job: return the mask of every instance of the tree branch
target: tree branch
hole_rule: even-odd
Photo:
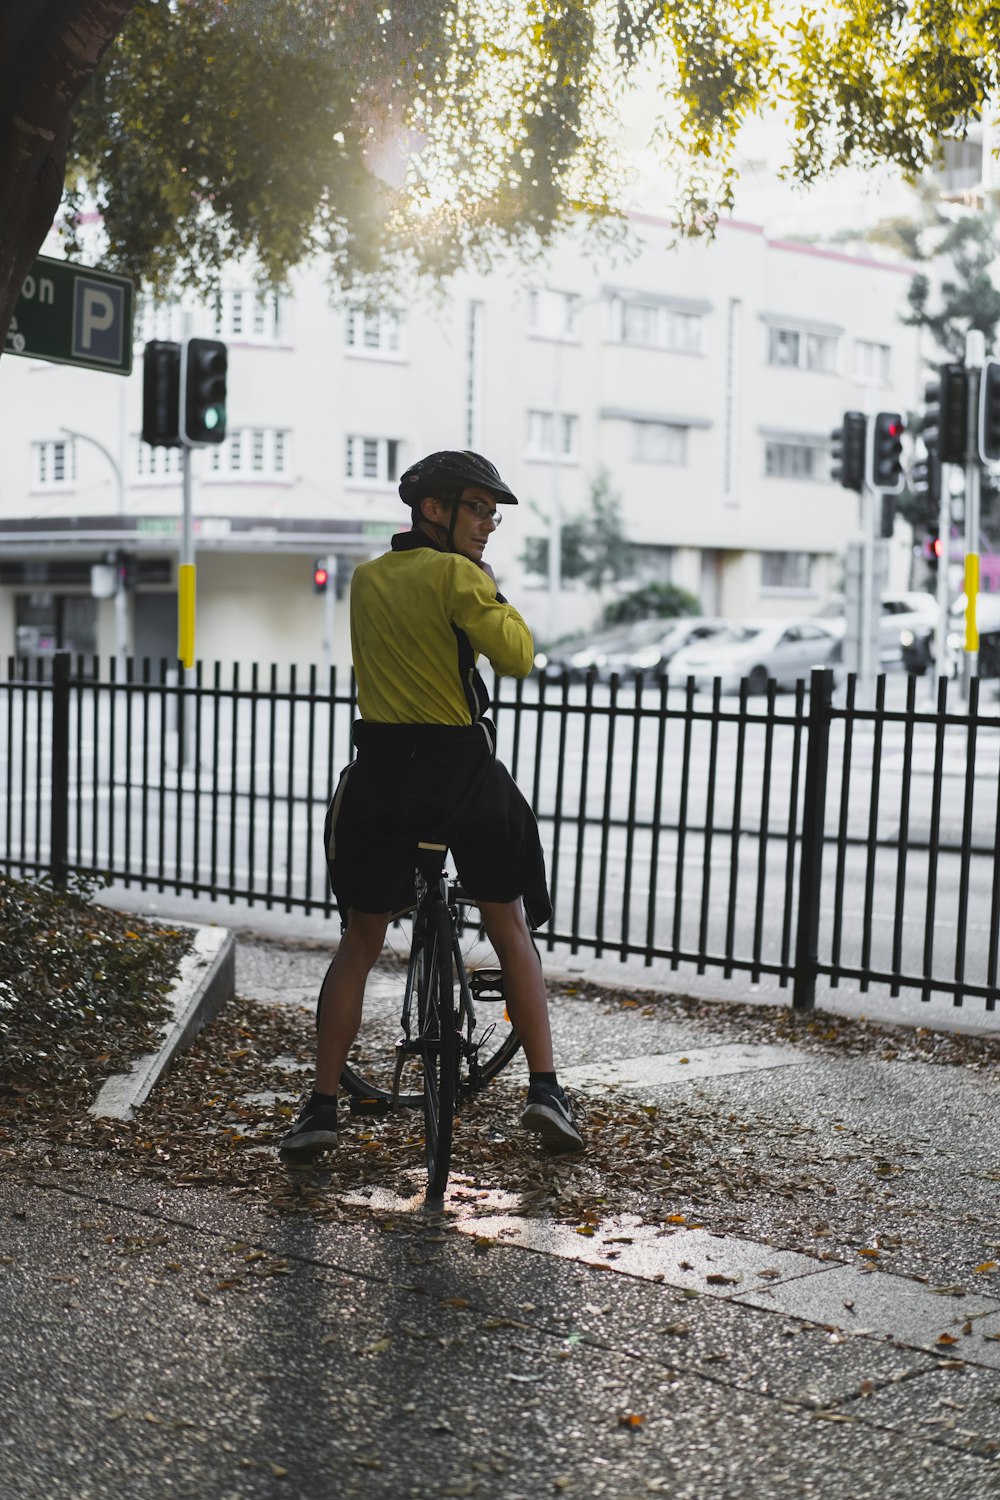
[[[54,219],[63,189],[66,157],[73,111],[83,90],[107,48],[120,31],[138,0],[46,0],[29,8],[18,0],[5,0],[0,9],[0,350],[25,278]]]

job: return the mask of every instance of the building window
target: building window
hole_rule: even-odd
[[[668,310],[666,318],[667,336],[667,348],[675,351],[695,353],[700,351],[701,345],[703,320],[701,315],[672,310]]]
[[[210,449],[209,474],[214,477],[247,480],[271,480],[285,478],[288,468],[289,434],[284,429],[236,429],[229,430],[224,442]]]
[[[767,439],[765,443],[765,475],[769,477],[816,480],[826,480],[829,476],[829,449],[820,445],[807,442],[781,439]]]
[[[383,310],[372,312],[357,307],[347,308],[345,315],[345,346],[356,353],[385,357],[398,357],[402,351],[402,318],[395,311]]]
[[[282,300],[278,293],[267,289],[238,288],[223,290],[216,300],[214,336],[223,339],[232,339],[240,342],[275,343],[283,336],[282,320],[283,314]]]
[[[155,340],[180,342],[183,336],[183,308],[177,303],[159,303],[147,298],[139,300],[136,317],[134,336],[136,345]]]
[[[684,465],[687,461],[687,447],[688,429],[680,425],[658,422],[633,422],[631,426],[632,432],[632,461],[639,463]]]
[[[399,459],[400,441],[386,438],[374,438],[351,435],[347,437],[345,470],[346,478],[368,483],[395,484],[399,477]]]
[[[854,375],[857,380],[868,384],[887,385],[890,380],[890,347],[885,344],[859,339],[855,343]]]
[[[822,334],[786,327],[775,327],[768,328],[768,362],[772,365],[803,369],[811,372],[832,373],[836,371],[838,339],[835,334]]]
[[[43,488],[62,487],[74,484],[76,477],[75,444],[70,440],[55,440],[33,443],[34,457],[33,467],[36,485]]]
[[[761,554],[761,584],[764,589],[787,590],[806,592],[811,590],[813,556],[804,552],[767,552]]]
[[[984,174],[984,140],[967,138],[960,140],[946,140],[942,142],[943,158],[940,169],[941,186],[945,193],[962,194],[982,186]]]
[[[656,302],[615,296],[609,300],[610,336],[612,341],[642,347],[654,348],[672,352],[700,353],[702,345],[703,317],[701,313],[675,308]]]
[[[576,293],[545,288],[532,290],[529,295],[529,326],[532,333],[538,337],[558,340],[577,341],[580,336],[580,315],[582,304],[582,298]]]
[[[133,452],[134,458],[133,469],[136,480],[145,482],[152,481],[175,481],[182,476],[182,452],[181,448],[165,447],[152,447],[137,437]]]
[[[572,460],[576,454],[577,430],[578,420],[575,415],[535,410],[530,410],[527,415],[527,451],[530,456]]]

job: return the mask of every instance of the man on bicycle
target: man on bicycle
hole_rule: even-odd
[[[551,917],[542,850],[533,813],[507,771],[495,758],[495,729],[486,717],[489,696],[476,667],[477,655],[485,654],[498,674],[525,677],[533,664],[533,640],[524,618],[504,598],[482,553],[502,518],[498,505],[519,503],[492,463],[470,450],[431,453],[402,474],[398,492],[411,511],[412,529],[392,537],[390,553],[357,567],[352,580],[351,629],[360,721],[353,727],[357,758],[344,770],[327,817],[326,846],[332,888],[346,926],[320,992],[315,1089],[279,1148],[285,1157],[307,1157],[336,1143],[336,1090],[360,1024],[366,979],[381,953],[392,914],[411,905],[417,841],[444,843],[451,849],[463,887],[479,904],[484,925],[501,964],[507,1008],[524,1048],[531,1078],[521,1123],[553,1151],[578,1150],[584,1146],[570,1103],[556,1079],[543,974],[529,931]]]

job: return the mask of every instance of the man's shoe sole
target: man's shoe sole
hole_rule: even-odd
[[[289,1160],[310,1160],[325,1151],[335,1148],[337,1141],[337,1133],[328,1131],[312,1131],[283,1139],[278,1148],[280,1157]]]
[[[562,1115],[550,1106],[539,1103],[528,1103],[521,1116],[521,1126],[538,1133],[544,1146],[553,1151],[577,1151],[585,1149],[585,1143],[576,1128]]]

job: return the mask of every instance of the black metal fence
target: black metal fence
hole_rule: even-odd
[[[631,683],[500,681],[495,696],[500,753],[536,808],[546,852],[555,914],[543,939],[550,945],[716,970],[792,984],[794,1005],[810,1008],[819,978],[909,992],[996,1003],[1000,908],[1000,714],[981,707],[975,679],[966,705],[943,682],[933,703],[917,678],[885,680],[863,704],[854,679],[835,697],[830,673],[816,671],[790,695],[724,697],[661,678]],[[0,866],[27,875],[99,871],[120,885],[332,915],[320,833],[340,767],[349,758],[356,703],[350,677],[268,673],[196,669],[188,681],[166,662],[129,664],[124,677],[61,654],[48,678],[11,662],[0,688]]]

